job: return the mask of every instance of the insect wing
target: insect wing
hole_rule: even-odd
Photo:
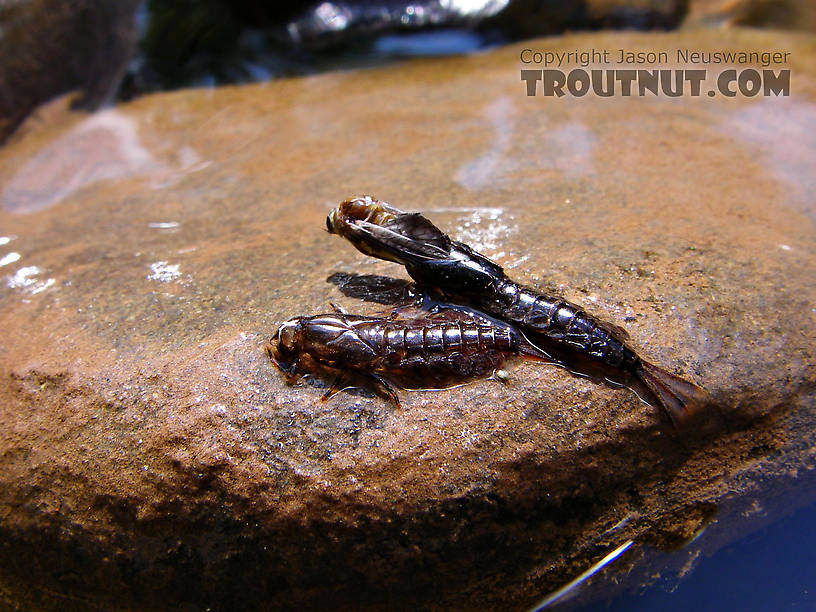
[[[355,236],[366,245],[364,252],[382,258],[404,264],[410,264],[419,263],[423,261],[446,258],[449,252],[448,245],[440,246],[439,241],[433,242],[407,236],[398,231],[399,226],[395,227],[390,224],[386,226],[381,226],[365,222],[357,222],[354,227],[360,231],[355,232]]]
[[[470,262],[471,266],[476,264],[496,277],[500,277],[504,275],[504,271],[501,266],[482,254],[476,251],[469,246],[461,242],[455,241],[451,241],[451,256],[458,261]]]
[[[426,218],[419,213],[407,213],[393,217],[382,226],[407,238],[417,241],[430,247],[437,247],[434,256],[450,252],[451,239]]]

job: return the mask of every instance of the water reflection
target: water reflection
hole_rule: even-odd
[[[56,281],[52,278],[42,280],[37,277],[41,274],[41,270],[36,266],[27,266],[20,268],[14,275],[7,277],[7,287],[11,289],[17,289],[33,295],[37,294],[53,286]]]
[[[502,175],[512,168],[513,162],[505,156],[510,147],[513,134],[513,104],[509,97],[501,97],[493,102],[485,109],[484,114],[492,129],[490,144],[487,150],[476,158],[462,165],[456,173],[455,178],[456,182],[470,190],[479,190],[489,187]]]
[[[552,605],[562,601],[567,598],[587,580],[613,562],[634,544],[633,540],[628,540],[616,548],[576,578],[546,597],[533,608],[533,612],[538,612],[550,608]]]
[[[116,110],[106,110],[90,117],[68,133],[46,147],[36,155],[14,176],[0,196],[0,204],[3,208],[18,213],[30,213],[49,208],[84,187],[100,181],[123,178],[143,174],[157,167],[157,163],[140,142],[136,122]]]
[[[180,278],[181,276],[180,268],[179,264],[170,264],[166,261],[158,261],[150,264],[151,273],[145,277],[149,280],[153,280],[166,283]]]
[[[766,98],[728,115],[726,125],[728,132],[757,150],[766,161],[764,165],[786,186],[791,200],[811,217],[816,218],[816,200],[812,197],[816,189],[816,174],[812,171],[816,165],[816,104],[797,100],[781,100]]]
[[[20,254],[16,252],[11,252],[0,258],[0,267],[8,265],[17,261],[21,258]]]
[[[136,121],[117,110],[109,109],[92,115],[66,134],[46,146],[23,166],[9,182],[0,195],[0,207],[19,214],[31,213],[46,209],[64,200],[80,190],[100,182],[150,175],[152,188],[159,189],[170,187],[186,174],[204,169],[209,165],[192,147],[182,146],[172,153],[167,163],[155,158],[142,143],[139,136],[139,127]]]
[[[659,581],[656,585],[638,596],[628,596],[609,602],[598,603],[579,608],[582,612],[653,611],[717,610],[722,609],[759,611],[790,609],[813,609],[816,598],[813,588],[813,569],[816,565],[816,505],[810,505],[781,520],[710,555],[701,555],[700,550],[690,551],[690,561],[696,566],[695,571],[686,573],[680,580]]]
[[[497,14],[507,6],[509,0],[434,0],[422,2],[392,1],[382,2],[322,2],[288,24],[286,29],[292,43],[325,43],[342,35],[346,36],[398,29],[417,29],[443,24],[454,25],[472,23]]]
[[[484,110],[483,115],[492,129],[488,149],[475,158],[463,164],[455,173],[454,180],[468,190],[479,191],[530,180],[539,181],[541,171],[549,171],[572,178],[581,177],[594,171],[593,155],[597,139],[592,131],[580,121],[563,121],[555,123],[543,132],[543,139],[538,125],[533,129],[517,120],[518,111],[510,98],[503,97],[494,101]],[[543,112],[536,120],[547,123],[547,117]]]
[[[500,246],[513,233],[517,232],[518,226],[512,222],[514,216],[507,214],[504,207],[432,207],[427,209],[427,213],[457,213],[457,223],[452,234],[455,239],[467,243],[478,251],[486,253],[493,258],[499,259],[506,255],[504,251],[500,251]]]

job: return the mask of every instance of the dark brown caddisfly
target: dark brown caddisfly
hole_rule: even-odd
[[[399,399],[393,385],[405,388],[445,388],[478,378],[490,376],[509,358],[516,356],[546,360],[545,355],[526,340],[517,329],[504,323],[470,315],[465,311],[452,308],[414,318],[372,317],[338,312],[290,319],[279,327],[267,349],[270,357],[291,384],[304,374],[334,374],[336,378],[324,399],[352,383],[361,383],[399,406]]]
[[[580,307],[560,297],[547,295],[533,288],[521,285],[507,277],[502,267],[463,243],[453,240],[419,213],[406,213],[368,196],[345,200],[328,215],[327,224],[329,231],[347,239],[362,253],[402,264],[419,286],[444,296],[446,301],[469,306],[516,326],[537,346],[552,342],[567,347],[604,364],[633,374],[649,388],[675,423],[681,423],[710,403],[710,396],[700,387],[640,358],[627,344],[625,332],[588,314]]]

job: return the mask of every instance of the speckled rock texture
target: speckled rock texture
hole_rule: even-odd
[[[811,37],[734,31],[591,35],[530,42],[476,56],[248,86],[155,95],[90,116],[60,113],[0,151],[0,547],[0,604],[28,609],[242,609],[259,608],[412,609],[516,609],[533,604],[629,538],[639,543],[625,557],[634,565],[646,544],[677,548],[715,517],[748,515],[733,508],[788,507],[813,499],[814,450],[816,191],[816,47]],[[491,256],[517,280],[557,292],[629,332],[640,354],[706,387],[720,405],[693,427],[676,432],[662,412],[629,391],[535,362],[514,364],[509,384],[481,381],[450,390],[403,392],[401,411],[364,392],[347,392],[321,403],[324,381],[288,387],[262,350],[278,323],[296,315],[327,312],[330,300],[353,312],[375,312],[383,306],[346,297],[326,278],[335,273],[405,277],[399,266],[368,259],[324,230],[325,215],[341,198],[369,192],[402,208],[421,210],[443,229]],[[518,55],[522,46],[559,50],[592,47],[790,50],[794,92],[787,98],[527,98]],[[731,522],[720,543],[744,528]]]

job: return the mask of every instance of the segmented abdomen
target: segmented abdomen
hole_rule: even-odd
[[[356,330],[382,357],[399,354],[408,357],[423,357],[428,358],[438,355],[446,356],[456,352],[467,354],[490,351],[514,352],[518,345],[518,333],[508,326],[491,325],[463,322],[446,322],[430,325],[420,325],[402,322],[378,321]]]
[[[489,375],[509,357],[518,353],[520,340],[518,332],[512,327],[500,324],[495,325],[464,321],[443,322],[428,324],[385,321],[379,321],[355,329],[362,339],[377,351],[379,357],[376,369],[386,374],[399,377],[407,386],[425,386],[429,382],[443,386],[477,376]]]
[[[568,345],[611,366],[621,368],[632,368],[638,360],[637,356],[614,331],[588,314],[579,307],[561,298],[542,294],[505,279],[497,288],[497,300],[491,302],[491,313],[519,326],[525,331],[532,334],[539,334]]]

